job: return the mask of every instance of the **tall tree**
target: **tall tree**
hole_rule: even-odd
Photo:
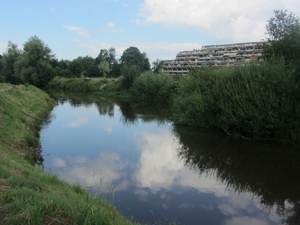
[[[108,49],[101,49],[98,55],[95,59],[95,63],[99,69],[100,63],[104,61],[108,62],[109,68],[109,73],[106,75],[113,77],[114,77],[118,76],[119,66],[118,67],[118,62],[116,58],[116,53],[115,48],[111,47],[111,48],[107,50]],[[101,74],[102,76],[104,75],[102,74]]]
[[[142,70],[148,70],[150,69],[150,65],[149,60],[146,53],[145,52],[141,53],[138,48],[134,47],[128,47],[123,53],[120,59],[121,64],[124,65],[134,65],[138,66],[142,68]]]
[[[159,59],[156,59],[156,61],[153,61],[152,64],[152,71],[155,73],[159,73],[161,72],[164,61]]]
[[[36,36],[34,36],[29,38],[27,42],[24,45],[23,52],[18,58],[14,65],[14,70],[15,68],[16,73],[20,78],[23,83],[27,83],[32,84],[39,87],[45,87],[48,83],[54,76],[54,70],[51,64],[51,60],[55,57],[52,53],[50,48],[40,39]]]
[[[102,73],[104,77],[108,77],[106,76],[108,75],[110,71],[109,64],[107,61],[102,61],[99,65],[99,69],[101,73]]]
[[[74,76],[79,77],[82,75],[84,70],[82,62],[82,57],[77,57],[79,58],[74,59],[69,63],[68,68],[72,73]]]
[[[295,14],[286,10],[274,10],[274,17],[272,17],[268,20],[268,24],[266,25],[267,33],[270,36],[271,40],[280,40],[287,36],[291,35],[300,28],[300,23],[299,18],[295,16]]]
[[[264,58],[267,59],[275,55],[277,57],[284,57],[287,65],[288,66],[292,65],[296,70],[296,74],[300,80],[300,24],[299,17],[295,16],[294,13],[290,12],[289,13],[285,10],[274,10],[274,17],[270,18],[266,27],[267,33],[270,37],[269,42],[264,48],[263,53]]]
[[[18,58],[21,54],[21,50],[18,49],[18,46],[10,41],[8,43],[8,46],[5,53],[3,55],[1,60],[2,62],[2,69],[1,76],[2,74],[5,78],[5,81],[13,84],[17,84],[21,81],[15,72],[14,65]]]
[[[105,49],[101,49],[98,55],[95,59],[97,65],[99,65],[102,61],[106,61],[110,64],[108,65],[112,65],[116,63],[117,63],[116,57],[116,53],[115,48],[110,48],[109,50]]]

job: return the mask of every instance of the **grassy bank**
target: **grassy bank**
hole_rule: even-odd
[[[134,67],[127,69],[129,70],[124,71],[122,76],[118,78],[93,78],[89,79],[85,78],[70,78],[56,77],[52,79],[48,86],[49,89],[60,90],[80,94],[86,93],[87,94],[94,94],[98,96],[128,99],[143,101],[147,101],[168,102],[172,95],[175,88],[176,79],[172,76],[167,74],[156,74],[150,71],[142,72]]]
[[[123,98],[130,98],[130,97],[127,91],[121,88],[121,82],[119,78],[72,78],[54,77],[48,85],[48,89],[60,90],[73,93],[82,94],[89,94],[96,93],[100,96],[112,97]]]
[[[15,86],[0,83],[0,189],[0,224],[18,225],[23,224],[37,225],[46,224],[80,224],[133,224],[122,217],[118,214],[114,207],[98,198],[95,198],[86,193],[80,186],[69,184],[60,180],[54,176],[43,172],[33,164],[39,159],[39,152],[36,151],[39,141],[39,131],[41,122],[49,112],[54,103],[47,94],[32,86]]]

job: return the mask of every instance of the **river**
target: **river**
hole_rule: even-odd
[[[202,129],[183,126],[175,126],[166,119],[166,105],[145,104],[88,96],[83,98],[64,96],[57,96],[57,104],[40,132],[40,136],[44,161],[44,170],[72,183],[78,183],[93,195],[98,196],[112,203],[122,215],[131,220],[151,224],[177,224],[196,225],[241,224],[246,225],[299,224],[300,206],[300,156],[291,146],[269,142],[252,142],[232,139],[220,131],[209,129]]]

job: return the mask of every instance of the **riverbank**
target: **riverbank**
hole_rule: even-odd
[[[46,117],[51,109],[54,105],[54,101],[45,93],[39,89],[30,85],[26,87],[22,85],[16,86],[0,83],[0,189],[0,224],[8,225],[27,224],[36,225],[49,224],[134,224],[120,216],[114,207],[98,198],[93,197],[87,193],[78,185],[69,184],[52,175],[43,172],[42,169],[35,166],[36,162],[43,161],[38,150],[39,142],[39,132],[41,123]]]
[[[49,84],[49,88],[79,93],[88,93],[118,98],[126,97],[132,100],[163,102],[171,105],[168,111],[169,119],[175,124],[203,127],[213,127],[221,129],[229,135],[238,138],[250,140],[272,140],[300,145],[300,135],[299,126],[300,122],[299,83],[294,68],[287,67],[283,58],[273,58],[267,61],[256,62],[238,66],[215,69],[210,67],[192,69],[188,76],[178,77],[162,74],[155,74],[151,71],[145,72],[133,78],[124,85],[125,76],[113,79],[101,78],[97,80],[57,78],[53,79]]]

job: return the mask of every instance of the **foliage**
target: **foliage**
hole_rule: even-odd
[[[299,18],[292,13],[290,11],[289,15],[286,10],[274,10],[275,16],[269,19],[267,27],[267,32],[270,37],[269,43],[264,47],[263,54],[265,60],[269,60],[274,54],[277,58],[283,56],[286,62],[286,66],[294,67],[296,70],[296,75],[300,80],[300,23]]]
[[[2,64],[2,68],[1,75],[3,75],[5,77],[5,81],[13,84],[17,84],[21,81],[15,72],[14,65],[18,58],[21,54],[21,50],[18,49],[18,46],[10,41],[9,40],[8,45],[6,51],[3,55],[1,59]]]
[[[100,72],[103,74],[103,77],[107,77],[107,75],[108,75],[110,71],[109,64],[107,61],[101,61],[101,62],[98,67],[99,67]]]
[[[98,63],[98,65],[103,61],[107,61],[109,64],[110,65],[116,64],[117,63],[116,56],[116,52],[114,48],[110,48],[109,50],[103,49],[101,49],[98,55],[95,59],[97,65]]]
[[[84,70],[83,66],[82,61],[80,57],[77,58],[71,61],[69,65],[68,64],[68,68],[72,73],[73,75],[77,77],[80,77],[83,72],[83,68]]]
[[[296,30],[300,28],[300,23],[299,18],[298,18],[291,12],[288,13],[287,10],[274,10],[274,17],[272,17],[268,20],[268,24],[266,25],[267,33],[271,38],[271,40],[280,40],[287,36],[292,35],[292,33]]]
[[[51,53],[51,49],[40,40],[37,36],[34,36],[29,38],[27,42],[24,45],[23,51],[21,55],[17,59],[17,60],[14,64],[15,73],[20,79],[24,84],[27,83],[32,84],[39,87],[45,87],[52,78],[54,76],[54,72],[53,68],[51,64],[51,59],[55,56]]]
[[[129,89],[132,85],[135,79],[140,76],[142,72],[142,68],[140,66],[134,65],[128,64],[130,65],[124,65],[121,69],[121,78],[120,76],[121,82],[121,87],[125,89]]]
[[[73,78],[55,77],[49,83],[48,88],[52,89],[61,90],[67,91],[75,93],[89,93],[103,91],[119,91],[121,86],[120,81],[119,79],[94,78]]]
[[[146,71],[140,76],[135,79],[132,86],[130,90],[132,95],[136,98],[142,100],[163,101],[168,101],[171,96],[173,92],[174,84],[174,80],[172,76],[171,75],[163,74],[156,74],[151,71]]]
[[[155,73],[161,73],[164,62],[163,60],[157,59],[156,58],[156,62],[155,60],[152,64],[152,71]]]
[[[98,55],[95,59],[95,64],[99,67],[100,64],[104,61],[108,62],[109,69],[107,75],[111,77],[116,77],[120,76],[119,69],[118,71],[119,66],[118,62],[116,59],[116,53],[115,48],[111,48],[107,50],[105,49],[101,49],[99,54]],[[105,75],[103,74],[102,74],[103,76]]]
[[[138,48],[134,47],[128,47],[123,53],[120,59],[121,64],[124,65],[135,65],[140,67],[143,71],[148,70],[150,69],[150,65],[149,60],[145,52],[141,53]]]
[[[195,69],[187,76],[180,80],[178,92],[172,103],[172,118],[176,123],[185,124],[196,126],[213,126],[220,127],[228,133],[234,136],[255,139],[266,138],[284,140],[282,141],[300,142],[299,127],[300,122],[299,118],[300,108],[299,102],[296,98],[299,89],[298,85],[294,82],[294,75],[293,70],[287,69],[283,59],[272,59],[272,60],[255,64],[251,64],[229,68],[225,68],[216,70],[212,68],[200,69]]]

